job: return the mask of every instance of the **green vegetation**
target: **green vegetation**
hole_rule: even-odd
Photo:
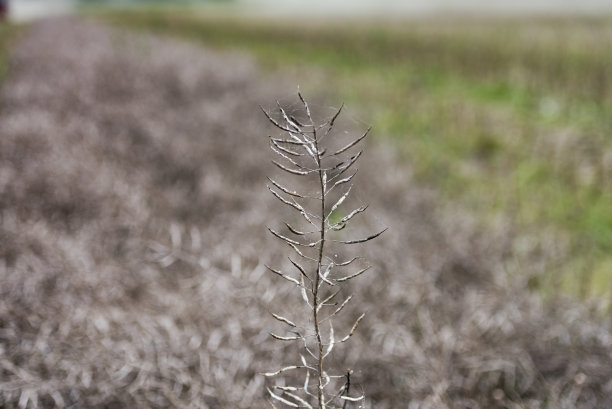
[[[545,283],[544,290],[555,284],[576,295],[603,294],[612,290],[612,90],[612,19],[471,21],[435,20],[384,24],[353,21],[301,24],[266,20],[227,18],[195,13],[134,11],[107,13],[103,17],[115,23],[193,39],[212,46],[248,50],[273,74],[280,67],[292,69],[304,88],[329,95],[331,100],[343,100],[372,120],[377,136],[391,137],[414,168],[418,178],[439,188],[454,203],[458,203],[481,217],[484,223],[494,222],[501,215],[509,217],[519,229],[555,239],[548,245],[557,246],[564,255],[550,268],[552,282]]]
[[[8,68],[7,56],[10,45],[13,41],[18,29],[15,25],[0,22],[0,80],[2,80]]]

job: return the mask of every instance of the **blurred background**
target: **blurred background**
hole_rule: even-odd
[[[354,15],[358,14],[386,16],[409,16],[442,13],[475,14],[499,13],[522,14],[562,14],[585,13],[595,15],[612,10],[610,3],[604,0],[587,0],[579,2],[568,0],[506,1],[492,2],[477,0],[438,0],[434,1],[416,0],[409,1],[387,0],[376,1],[372,0],[342,1],[344,0],[306,2],[299,0],[278,1],[272,0],[47,0],[10,0],[12,4],[12,14],[16,19],[29,18],[66,12],[82,5],[124,6],[174,5],[203,5],[207,3],[232,3],[241,8],[245,8],[262,13],[274,14],[296,12],[314,14]]]
[[[267,312],[293,310],[292,292],[264,273],[263,262],[285,260],[285,249],[267,238],[264,226],[277,222],[276,204],[266,195],[265,176],[273,174],[265,136],[271,133],[257,106],[273,107],[276,98],[297,112],[295,90],[298,85],[323,117],[344,101],[342,131],[357,132],[373,125],[356,198],[371,203],[369,216],[357,224],[357,232],[385,225],[393,228],[364,252],[377,270],[352,288],[367,316],[352,347],[332,358],[339,365],[349,362],[368,397],[365,408],[612,408],[612,48],[612,3],[608,0],[412,0],[276,0],[146,1],[142,0],[10,0],[0,32],[0,407],[149,407],[266,408],[265,381],[256,374],[290,362],[296,351],[275,346],[266,336],[274,325]]]

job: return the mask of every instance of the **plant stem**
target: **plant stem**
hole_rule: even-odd
[[[321,191],[321,217],[320,240],[317,268],[313,293],[313,314],[314,326],[318,348],[318,401],[319,409],[324,409],[323,378],[323,345],[319,326],[318,315],[319,293],[319,286],[325,240],[325,186],[323,178],[324,171],[321,164],[321,156],[319,152],[315,131],[314,140]]]

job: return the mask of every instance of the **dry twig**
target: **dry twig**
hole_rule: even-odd
[[[277,128],[285,133],[285,137],[271,138],[271,150],[280,157],[279,161],[272,161],[278,168],[294,177],[314,179],[319,193],[312,195],[304,195],[269,178],[268,188],[276,199],[301,214],[309,225],[307,231],[300,230],[287,222],[283,222],[289,231],[288,237],[273,229],[267,228],[274,236],[290,245],[304,261],[304,266],[289,259],[301,275],[296,278],[287,273],[268,267],[274,273],[300,287],[303,300],[310,313],[310,322],[302,326],[296,325],[293,320],[273,314],[274,318],[289,327],[290,336],[270,335],[277,340],[301,342],[312,362],[301,356],[302,366],[290,366],[278,371],[264,374],[268,376],[281,375],[288,368],[304,370],[304,383],[300,386],[276,386],[277,394],[268,389],[271,398],[289,407],[346,408],[347,403],[363,401],[364,396],[349,396],[348,383],[341,386],[339,394],[336,384],[343,379],[349,382],[349,374],[330,375],[325,360],[337,344],[345,342],[353,335],[364,315],[360,315],[344,337],[336,339],[332,319],[341,312],[353,295],[349,295],[340,305],[330,302],[340,291],[337,287],[369,270],[369,265],[357,271],[344,271],[358,257],[342,263],[334,263],[327,253],[326,243],[333,242],[348,245],[368,242],[381,235],[386,229],[361,239],[341,240],[329,238],[330,232],[344,229],[354,216],[365,211],[367,206],[358,207],[336,222],[329,221],[350,196],[353,185],[349,183],[356,174],[339,179],[362,156],[362,150],[355,154],[349,152],[369,134],[370,128],[362,135],[345,144],[330,155],[326,155],[327,148],[323,144],[323,139],[331,133],[342,107],[326,122],[317,125],[307,102],[298,90],[298,96],[303,106],[304,122],[291,115],[277,102],[280,119],[262,109],[268,120]],[[296,327],[303,329],[304,333],[311,333],[315,341],[311,349],[308,339],[295,331]],[[317,234],[318,240],[304,241],[304,235]],[[309,382],[312,371],[316,377],[316,386],[311,388]],[[322,326],[323,321],[329,321],[329,328],[325,335]],[[313,254],[307,257],[298,247],[311,250]],[[336,390],[335,395],[327,390]]]

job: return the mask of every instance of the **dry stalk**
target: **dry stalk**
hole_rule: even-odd
[[[328,254],[328,244],[332,242],[348,246],[367,242],[381,235],[386,229],[363,238],[344,240],[330,238],[331,233],[344,229],[353,218],[366,210],[367,206],[357,207],[339,219],[336,213],[349,196],[353,186],[351,182],[357,171],[349,172],[363,152],[351,153],[368,134],[370,130],[349,142],[334,149],[328,149],[333,143],[331,133],[342,107],[328,120],[318,125],[314,120],[308,104],[298,90],[298,96],[303,106],[301,115],[290,114],[278,103],[278,115],[272,115],[262,108],[267,118],[274,126],[282,131],[282,137],[270,137],[270,147],[280,159],[271,161],[285,173],[301,179],[300,188],[307,186],[307,179],[316,184],[315,193],[301,193],[270,178],[268,188],[277,200],[299,213],[304,229],[299,229],[286,222],[287,233],[268,228],[275,237],[289,245],[297,255],[297,261],[289,257],[294,274],[266,266],[270,271],[295,285],[301,293],[302,300],[309,312],[309,318],[305,325],[297,325],[294,320],[272,313],[275,319],[287,327],[287,335],[270,334],[275,339],[282,342],[297,342],[304,351],[297,365],[286,366],[276,371],[263,374],[271,377],[293,372],[303,373],[304,381],[295,386],[277,385],[274,390],[267,389],[272,399],[289,407],[324,408],[346,408],[348,403],[363,401],[364,395],[350,396],[350,372],[331,374],[325,360],[332,352],[335,345],[346,342],[354,333],[364,316],[360,315],[344,337],[336,338],[332,322],[350,301],[352,294],[339,303],[333,299],[342,291],[342,285],[366,272],[371,267],[354,268],[362,258],[357,257],[344,261],[339,261]],[[311,373],[315,378],[316,385],[310,386]],[[322,326],[325,321],[329,324],[329,329],[324,331]]]

